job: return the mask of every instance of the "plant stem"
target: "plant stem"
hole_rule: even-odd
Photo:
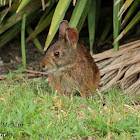
[[[123,0],[118,4],[116,6],[115,4],[117,0],[114,0],[113,7],[113,30],[114,34],[113,32],[114,40],[118,37],[118,36],[120,32],[120,28],[121,18],[119,21],[118,12],[119,12],[121,7],[123,3]],[[119,49],[119,42],[116,42],[114,45],[114,51],[118,51]]]
[[[26,18],[26,14],[23,14],[22,20],[21,33],[21,48],[22,54],[23,66],[25,70],[26,68],[26,58],[25,45],[25,28]]]

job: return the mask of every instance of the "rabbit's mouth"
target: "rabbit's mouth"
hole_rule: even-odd
[[[66,70],[68,68],[66,67],[59,67],[58,69],[58,67],[55,69],[49,69],[45,67],[46,68],[43,68],[44,71],[48,73],[52,73],[57,74],[62,72]]]

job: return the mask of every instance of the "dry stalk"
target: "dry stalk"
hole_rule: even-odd
[[[94,55],[93,56],[93,57],[99,68],[101,73],[101,80],[100,84],[101,88],[100,89],[101,91],[105,91],[110,88],[114,86],[114,85],[118,85],[120,88],[125,89],[127,93],[132,93],[137,92],[135,93],[140,93],[140,40],[139,40],[120,46],[120,50],[118,52],[114,52],[114,49],[108,50],[102,53],[101,53]]]

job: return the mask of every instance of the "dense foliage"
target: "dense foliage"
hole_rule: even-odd
[[[59,1],[53,0],[44,0],[40,1],[36,0],[8,0],[10,1],[5,0],[1,0],[0,3],[0,47],[1,47],[17,35],[21,30],[21,21],[24,14],[26,14],[27,19],[26,22],[26,29],[29,35],[26,39],[26,41],[32,40],[38,48],[40,50],[42,50],[42,46],[37,39],[36,36],[46,28],[50,26],[49,32],[46,40],[45,47],[47,48],[52,40],[58,29],[59,24],[64,18],[66,13],[70,10],[69,7],[72,7],[72,14],[70,18],[70,26],[76,26],[80,32],[86,18],[86,16],[88,20],[89,38],[91,53],[92,51],[97,25],[100,17],[101,5],[104,2],[100,0],[57,0]],[[140,19],[140,11],[137,10],[140,6],[140,0],[128,0],[124,2],[123,0],[119,1],[120,0],[114,0],[112,5],[113,9],[113,17],[114,18],[110,17],[113,22],[114,42],[114,48],[116,52],[119,48],[119,44],[117,41],[121,39]],[[104,26],[103,32],[100,39],[99,44],[106,38],[109,31],[112,26],[110,26],[111,21],[110,23]],[[35,22],[36,26],[33,30],[30,25]],[[119,32],[121,28],[121,33]]]

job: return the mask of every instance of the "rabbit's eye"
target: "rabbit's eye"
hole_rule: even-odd
[[[55,56],[59,56],[59,52],[55,52],[54,55]]]

